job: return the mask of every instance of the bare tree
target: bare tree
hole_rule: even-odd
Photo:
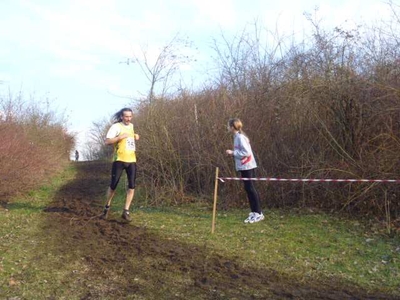
[[[96,122],[93,122],[90,130],[87,135],[87,140],[84,147],[83,154],[87,160],[98,160],[107,158],[111,157],[112,153],[112,147],[106,146],[104,142],[105,140],[107,131],[110,125],[109,121],[104,119]]]
[[[149,92],[147,98],[150,104],[154,100],[156,88],[161,84],[160,91],[161,96],[164,96],[171,86],[172,77],[177,73],[182,65],[191,62],[193,58],[192,57],[188,50],[192,47],[192,44],[187,37],[181,37],[178,32],[165,46],[163,46],[160,50],[156,58],[153,60],[147,48],[142,47],[140,55],[134,54],[133,61],[137,63],[146,77],[150,85]]]

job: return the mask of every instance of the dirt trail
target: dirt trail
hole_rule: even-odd
[[[248,270],[242,267],[239,261],[216,254],[205,246],[197,246],[170,239],[164,236],[156,235],[143,228],[117,221],[104,221],[94,217],[100,213],[105,189],[108,183],[109,164],[94,162],[78,163],[79,173],[75,180],[66,184],[57,194],[54,201],[46,210],[48,214],[48,222],[44,227],[61,253],[78,252],[86,269],[85,274],[77,276],[76,283],[80,288],[87,287],[82,299],[339,299],[392,299],[384,295],[370,295],[357,288],[343,288],[333,279],[329,285],[316,282],[313,286],[290,280],[266,268]]]

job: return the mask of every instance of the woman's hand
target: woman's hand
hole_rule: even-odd
[[[233,155],[233,151],[231,150],[226,150],[226,154],[229,155]]]
[[[138,134],[134,134],[134,138],[135,140],[139,140],[140,136]]]

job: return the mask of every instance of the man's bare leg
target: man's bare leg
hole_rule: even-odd
[[[136,190],[132,189],[128,189],[126,195],[125,209],[125,210],[129,210],[131,204],[134,196],[134,191]]]
[[[112,200],[115,194],[115,190],[113,190],[109,187],[107,190],[107,201],[102,214],[101,214],[100,218],[105,219],[107,219],[109,210],[111,203]]]
[[[126,200],[124,210],[122,216],[122,218],[129,222],[133,221],[132,220],[130,216],[129,209],[133,199],[134,195],[134,189],[128,189],[126,195]]]
[[[108,206],[108,208],[111,204],[111,202],[114,196],[116,191],[111,189],[110,186],[107,191],[107,201],[106,206]]]

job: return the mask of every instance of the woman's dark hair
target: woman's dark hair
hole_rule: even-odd
[[[112,119],[112,123],[115,123],[122,122],[123,113],[127,111],[133,113],[132,109],[128,108],[123,108],[120,110],[112,116],[111,121]]]

